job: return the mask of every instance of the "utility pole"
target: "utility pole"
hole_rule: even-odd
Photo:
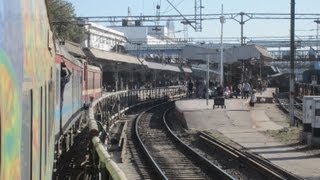
[[[221,5],[221,14],[220,18],[221,28],[221,43],[220,54],[221,52],[220,56],[221,60],[220,58],[220,84],[222,88],[224,85],[224,73],[223,58],[224,58],[223,55],[224,55],[223,48],[224,50],[223,43],[223,24],[225,23],[225,19],[223,13],[223,5]]]
[[[294,38],[295,30],[295,0],[291,0],[291,9],[290,28],[290,126],[294,126],[295,125],[294,112],[294,87],[295,75],[294,68],[295,50],[295,36]]]
[[[203,58],[205,54],[206,55],[205,58],[206,56],[207,65],[206,80],[206,103],[208,107],[209,104],[209,76],[210,66],[209,68],[210,63],[209,62],[210,58],[210,54],[214,54],[212,53],[197,53],[197,55],[203,55]]]
[[[319,38],[318,40],[319,32],[319,28],[320,20],[318,19],[314,21],[317,25],[316,34],[316,39],[317,43],[316,41],[317,47],[316,49],[318,54],[319,49]]]
[[[241,46],[245,45],[244,44],[243,29],[244,23],[245,23],[243,18],[244,14],[245,13],[241,12],[240,11],[241,21],[239,22],[241,26]]]
[[[208,107],[209,103],[208,100],[209,102],[209,54],[205,55],[207,56],[207,76],[206,83],[207,81],[206,86],[207,89],[206,90],[206,103]]]

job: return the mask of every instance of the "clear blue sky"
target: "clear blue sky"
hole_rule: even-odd
[[[176,11],[171,8],[166,0],[119,0],[115,1],[107,0],[68,0],[74,5],[77,16],[106,16],[127,15],[127,9],[129,5],[131,8],[132,15],[140,15],[141,12],[145,15],[155,15],[156,4],[161,3],[161,11],[165,14],[177,14]],[[202,0],[204,8],[202,12],[206,14],[213,13],[220,13],[221,8],[221,4],[223,4],[225,13],[251,12],[266,13],[290,13],[290,0]],[[244,27],[244,35],[248,37],[275,36],[289,36],[289,20],[249,20]],[[203,21],[203,31],[201,32],[195,33],[191,27],[189,27],[189,37],[220,37],[220,22],[212,20],[213,21]],[[320,0],[296,0],[296,13],[315,13],[320,14]],[[311,20],[297,20],[296,23],[297,35],[316,35],[316,24]],[[195,0],[170,0],[173,4],[178,5],[177,8],[184,14],[194,14],[194,8]],[[227,20],[224,30],[224,35],[227,37],[240,37],[240,26],[235,20]],[[183,28],[176,22],[176,30],[180,30]]]

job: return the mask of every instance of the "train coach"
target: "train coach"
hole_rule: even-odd
[[[311,69],[304,71],[302,75],[302,82],[308,84],[320,84],[320,70],[314,69]]]
[[[47,5],[45,0],[14,0],[10,1],[0,1],[0,7],[7,7],[0,12],[0,70],[1,74],[0,79],[0,179],[24,179],[28,180],[51,179],[54,171],[54,162],[59,156],[55,156],[72,144],[72,134],[80,125],[79,121],[82,116],[82,110],[90,101],[90,97],[97,98],[101,97],[101,70],[98,66],[89,65],[87,60],[76,58],[71,55],[60,45],[55,43],[50,27],[47,14]],[[70,71],[70,75],[63,89],[61,89],[62,76],[62,64]]]
[[[57,161],[62,153],[68,151],[71,146],[76,133],[82,130],[81,128],[85,122],[84,108],[87,107],[90,102],[95,99],[101,97],[102,92],[101,85],[101,78],[102,72],[100,68],[93,65],[89,65],[85,59],[77,58],[70,54],[64,44],[60,42],[56,46],[56,67],[57,81],[60,85],[57,89],[56,95],[57,96],[56,100],[60,106],[56,106],[55,115],[59,120],[55,121],[55,127],[57,127],[55,133],[55,143],[56,153],[55,157]]]
[[[56,90],[59,85],[56,80],[55,63],[55,50],[46,10],[46,1],[42,0],[12,0],[8,1],[0,1],[0,73],[1,71],[0,80],[0,180],[24,179],[26,180],[51,179],[54,159],[54,133],[55,127],[54,123],[55,119],[54,109],[56,96]]]

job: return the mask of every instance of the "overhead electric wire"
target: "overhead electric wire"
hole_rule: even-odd
[[[166,9],[161,13],[164,14],[168,13],[174,9],[169,5],[168,5]],[[183,0],[181,0],[173,6],[177,7],[183,2],[185,1]],[[172,3],[175,1],[173,0],[170,2]],[[169,10],[170,7],[172,8],[170,9]]]

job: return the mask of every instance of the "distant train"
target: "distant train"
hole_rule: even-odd
[[[268,87],[274,87],[279,88],[279,92],[288,92],[289,90],[289,84],[290,74],[288,73],[277,73],[279,74],[275,74],[268,77]]]
[[[311,69],[304,71],[302,75],[302,83],[309,84],[320,84],[320,70],[314,69]]]
[[[61,152],[68,149],[72,140],[72,131],[76,131],[81,126],[78,120],[82,118],[82,109],[93,99],[101,96],[101,68],[89,64],[86,60],[73,57],[65,50],[63,45],[56,44],[51,32],[48,20],[46,2],[45,0],[12,0],[10,1],[0,1],[0,73],[0,145],[0,179],[6,180],[13,179],[51,179],[54,168],[54,159],[58,157]],[[60,89],[62,80],[62,68],[61,64],[65,64],[71,75],[65,85],[64,90]]]

